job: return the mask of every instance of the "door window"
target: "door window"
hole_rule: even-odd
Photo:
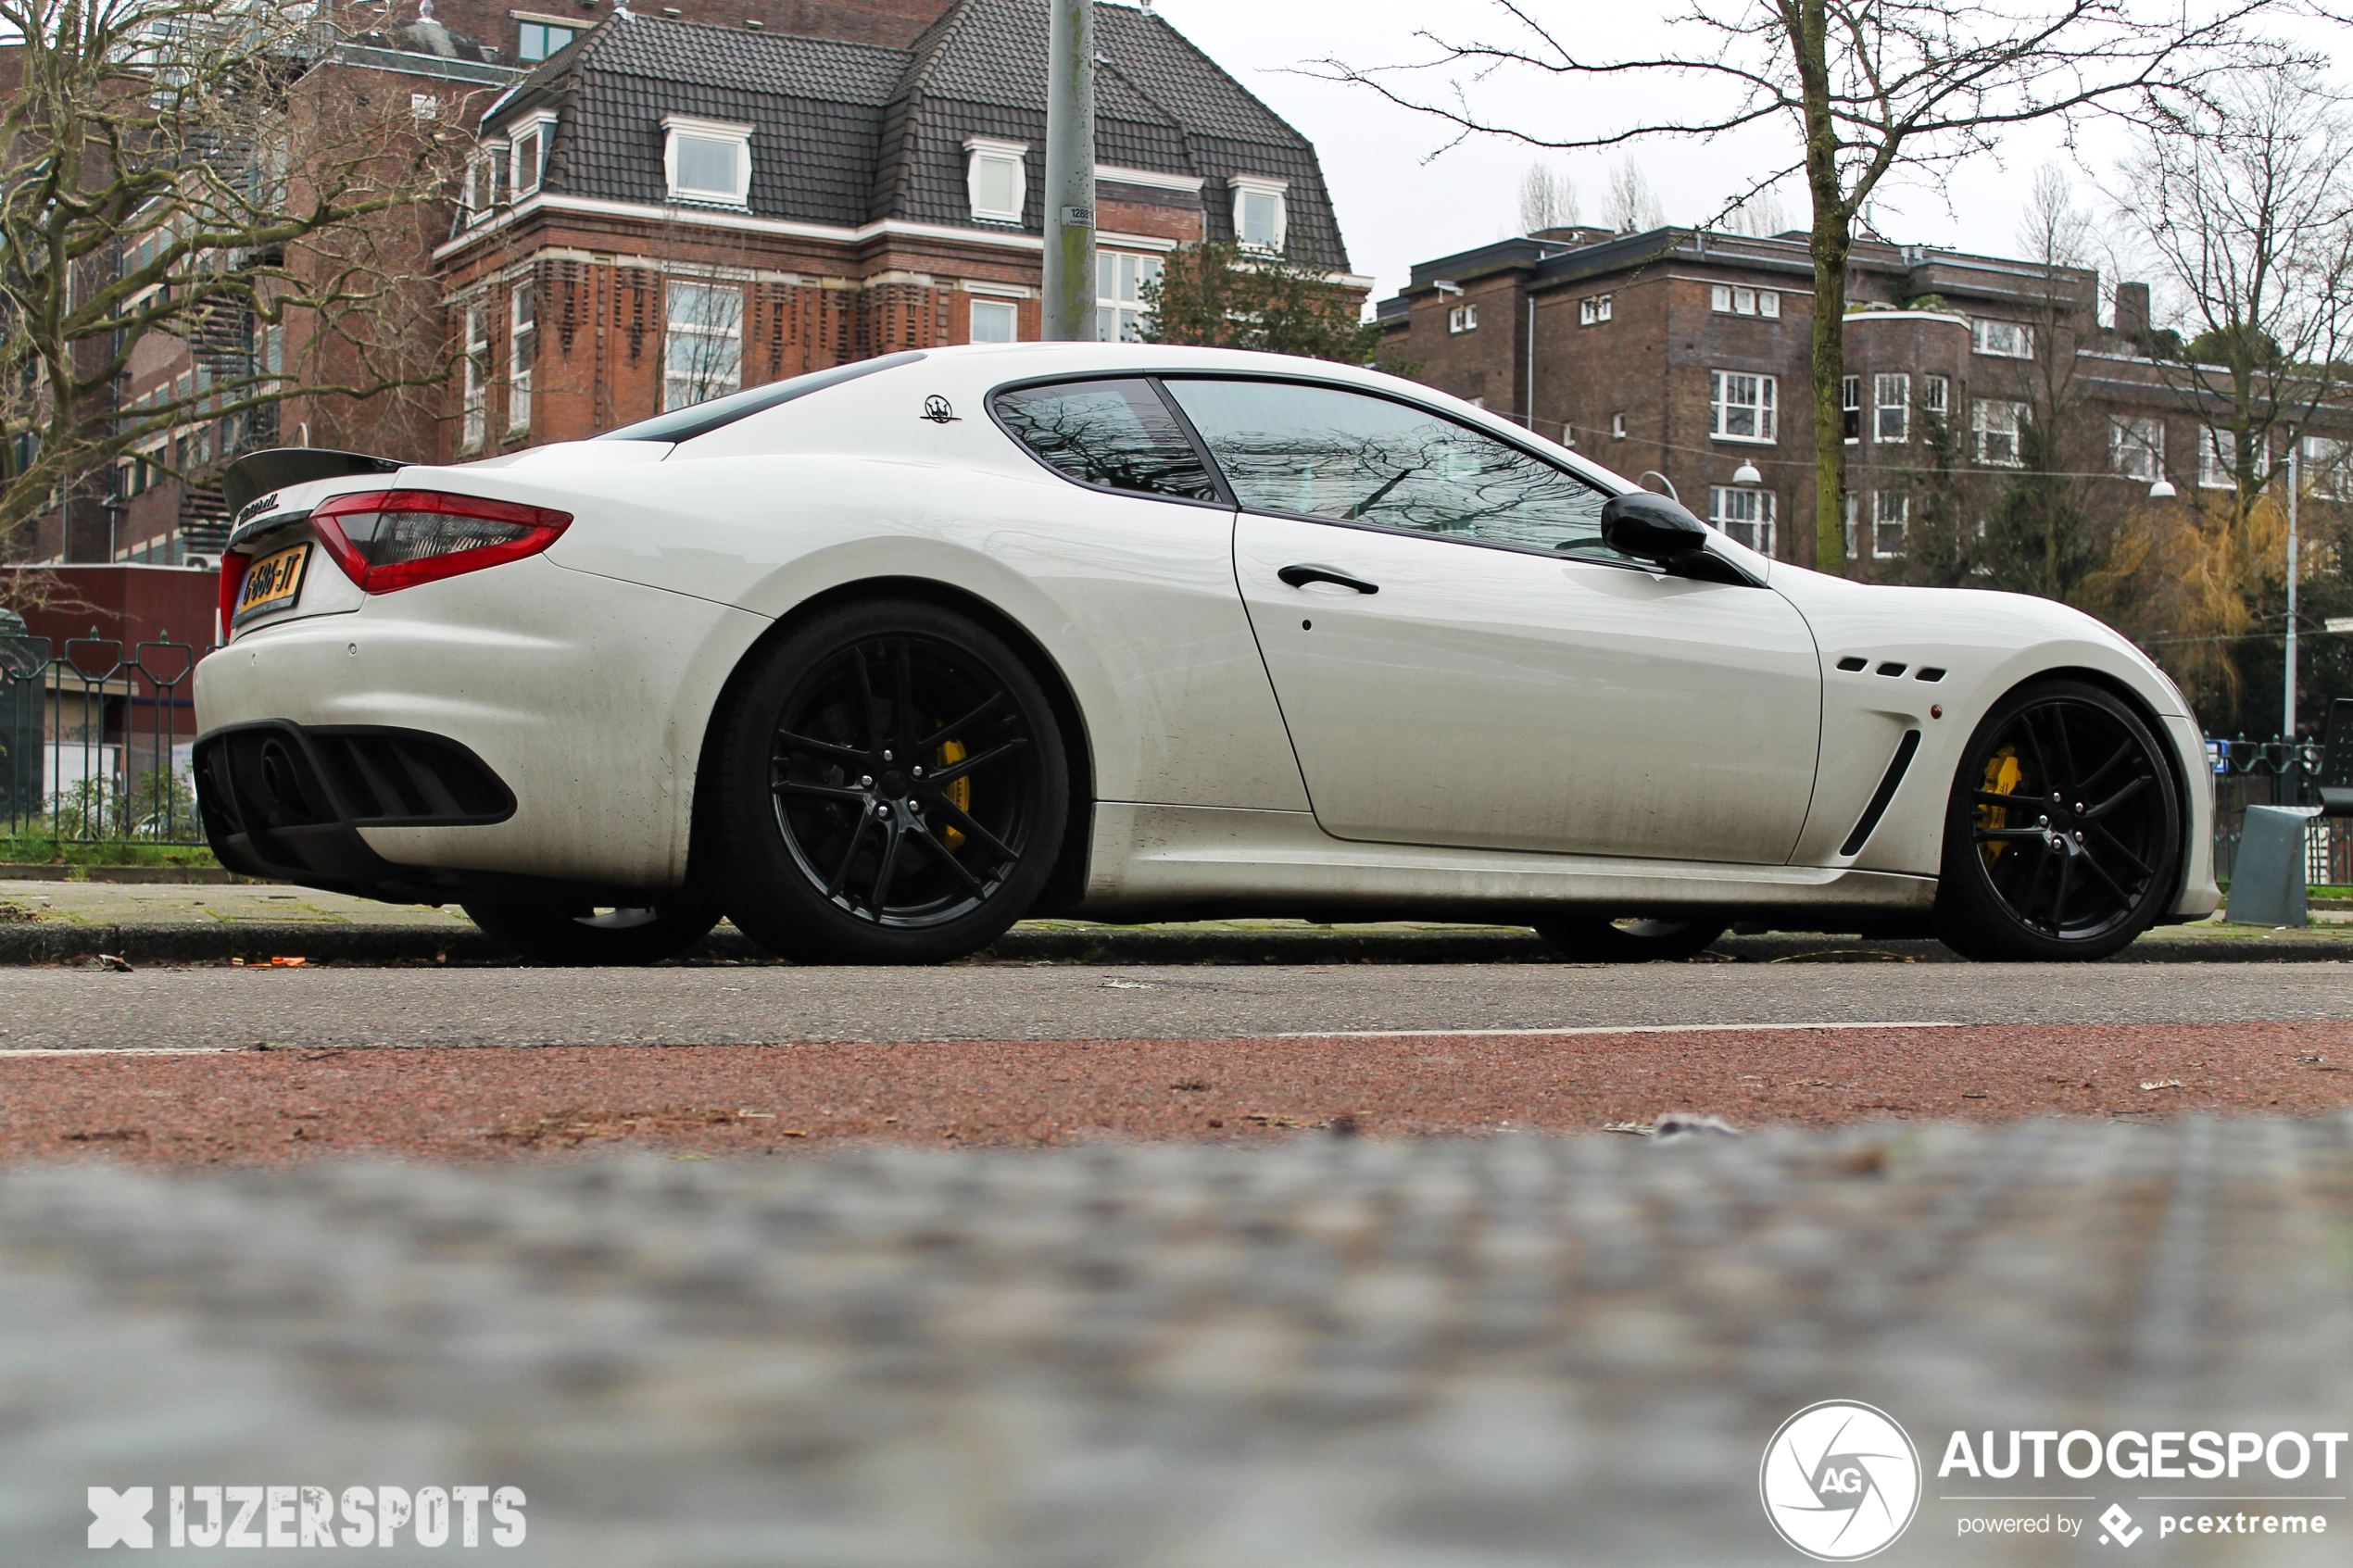
[[[1116,490],[1206,501],[1220,500],[1215,484],[1180,425],[1148,383],[1139,379],[1015,389],[997,394],[991,403],[1002,424],[1038,458],[1078,483]]]
[[[1164,384],[1200,433],[1243,508],[1428,533],[1491,546],[1624,559],[1600,542],[1599,514],[1607,495],[1574,474],[1500,440],[1410,405],[1335,388],[1258,381],[1170,380]]]

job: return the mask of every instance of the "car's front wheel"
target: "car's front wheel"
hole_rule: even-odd
[[[1945,823],[1937,910],[1939,935],[1949,947],[1972,959],[2018,960],[2089,960],[2110,956],[2142,935],[2164,911],[2177,885],[2184,830],[2181,795],[2157,737],[2133,709],[2106,689],[2078,681],[2044,681],[2020,688],[1996,705],[1971,737],[1951,790]]]
[[[657,906],[560,909],[468,901],[461,908],[490,940],[524,957],[543,963],[585,967],[641,965],[677,956],[705,936],[721,918],[718,906],[704,895],[684,894]]]
[[[820,616],[776,645],[738,691],[723,722],[713,811],[729,915],[749,936],[780,954],[804,962],[925,963],[958,958],[986,946],[1024,913],[1043,889],[1062,844],[1070,809],[1064,744],[1046,693],[1026,664],[1000,638],[970,618],[922,601],[886,601],[847,607]]]

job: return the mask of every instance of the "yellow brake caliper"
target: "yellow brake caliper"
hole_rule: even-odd
[[[961,811],[969,812],[972,799],[972,783],[968,774],[950,783],[943,792],[947,800]],[[936,765],[944,768],[965,759],[968,753],[964,744],[951,739],[939,748]],[[943,826],[943,836],[946,847],[951,852],[961,848],[965,841],[965,835],[953,826]]]
[[[1989,759],[1984,769],[1983,790],[2007,795],[2013,794],[2022,780],[2022,769],[2014,746],[2003,746]],[[2007,809],[1981,803],[1977,811],[1977,825],[1981,830],[1997,831],[2007,827]],[[1989,869],[2007,846],[2006,842],[1994,842],[1980,847]]]

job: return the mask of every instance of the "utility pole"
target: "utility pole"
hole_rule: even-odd
[[[1051,0],[1045,169],[1045,234],[1042,337],[1049,341],[1092,341],[1095,337],[1095,119],[1093,0]]]
[[[2298,546],[2299,454],[2302,442],[2300,432],[2291,432],[2287,470],[2289,488],[2287,517],[2286,608],[2283,737],[2292,741],[2296,734],[2297,632]]]

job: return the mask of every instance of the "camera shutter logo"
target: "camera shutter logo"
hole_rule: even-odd
[[[1920,1498],[1921,1467],[1916,1448],[1898,1423],[1875,1407],[1845,1401],[1825,1401],[1804,1409],[1784,1422],[1768,1443],[1760,1470],[1760,1494],[1768,1519],[1784,1540],[1805,1555],[1824,1562],[1851,1562],[1872,1556],[1897,1539],[1913,1521]]]

